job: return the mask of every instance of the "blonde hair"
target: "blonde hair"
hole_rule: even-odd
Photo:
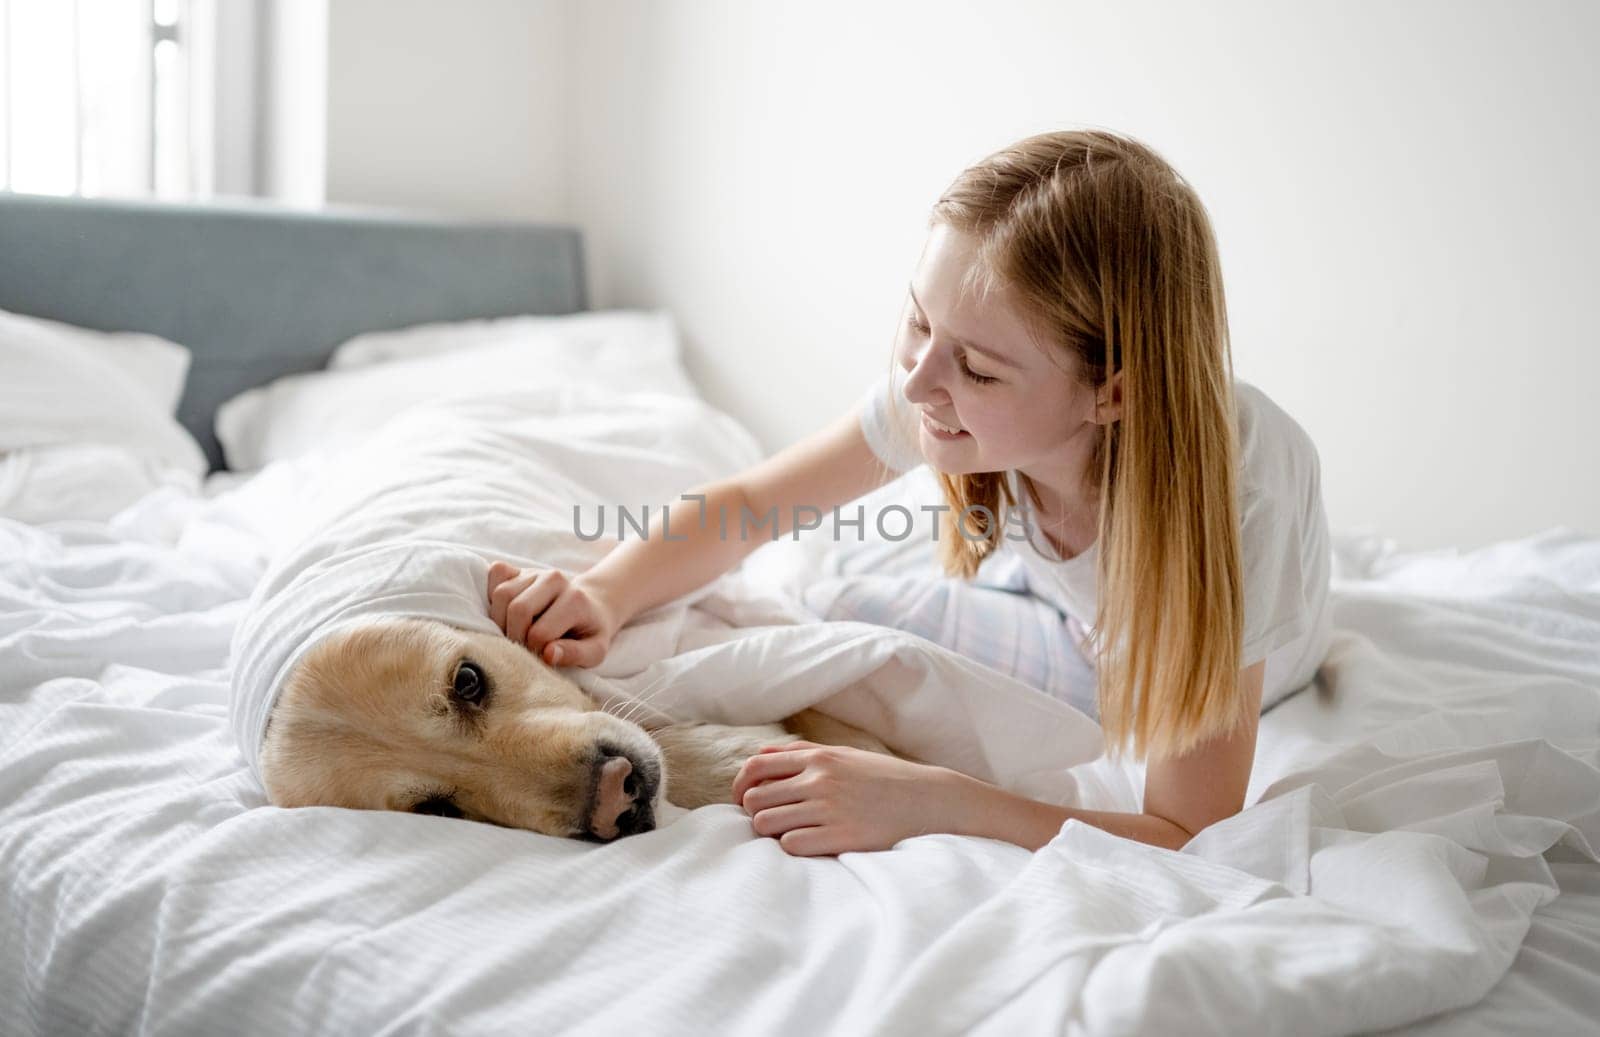
[[[1232,366],[1219,256],[1206,211],[1192,188],[1154,151],[1133,139],[1098,130],[1039,134],[1002,149],[961,173],[934,205],[930,220],[975,238],[979,257],[963,287],[984,291],[1002,285],[1040,342],[1056,344],[1087,387],[1104,394],[1111,374],[1121,371],[1122,416],[1103,425],[1086,477],[1099,483],[1098,604],[1094,623],[1100,717],[1111,752],[1130,745],[1135,755],[1174,756],[1235,729],[1250,713],[1239,683],[1243,612]],[[1001,543],[1012,498],[1004,473],[938,474],[950,510],[941,514],[941,561],[947,574],[969,579]],[[1038,490],[1019,472],[1019,481],[1037,508]]]

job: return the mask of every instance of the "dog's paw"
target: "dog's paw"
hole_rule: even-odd
[[[650,732],[663,752],[666,771],[666,797],[676,805],[688,809],[718,803],[732,803],[732,783],[747,758],[760,752],[763,747],[793,741],[794,737],[777,725],[734,726],[715,724],[686,723],[667,726]]]

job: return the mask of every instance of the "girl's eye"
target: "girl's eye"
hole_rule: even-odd
[[[963,375],[976,384],[990,384],[998,381],[999,379],[992,377],[980,375],[973,371],[963,362],[961,368]],[[907,319],[907,325],[914,333],[925,335],[929,333],[930,329],[913,315],[909,315]]]
[[[482,705],[488,693],[489,688],[486,676],[478,665],[469,661],[463,661],[458,667],[453,680],[453,693],[458,700],[475,705]]]

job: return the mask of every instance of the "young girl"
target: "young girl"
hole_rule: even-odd
[[[1305,432],[1260,391],[1233,379],[1219,258],[1206,212],[1190,186],[1147,146],[1106,132],[1073,131],[1026,138],[965,170],[933,207],[927,243],[909,286],[893,377],[881,379],[862,407],[732,479],[696,488],[707,510],[777,512],[781,535],[793,528],[795,505],[831,510],[926,462],[946,497],[938,546],[946,574],[970,580],[985,561],[1016,540],[1031,592],[1058,607],[1097,674],[1098,715],[1111,750],[1130,749],[1147,763],[1142,813],[1097,812],[1035,802],[950,770],[849,749],[798,743],[749,758],[733,787],[755,830],[797,855],[880,849],[927,831],[983,835],[1038,849],[1071,818],[1150,844],[1174,848],[1243,807],[1262,706],[1310,682],[1328,646],[1329,545],[1317,454]],[[736,565],[765,539],[719,538],[716,523],[696,524],[697,503],[686,502],[678,536],[625,542],[582,575],[494,564],[489,579],[491,614],[505,632],[553,665],[594,666],[632,615],[695,589]]]

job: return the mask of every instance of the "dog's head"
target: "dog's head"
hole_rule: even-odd
[[[582,690],[507,637],[466,631],[428,620],[385,620],[335,633],[310,650],[294,669],[274,708],[261,751],[262,775],[271,801],[280,806],[322,805],[444,814],[561,836],[603,841],[652,829],[665,787],[661,750],[642,728],[600,710]]]

